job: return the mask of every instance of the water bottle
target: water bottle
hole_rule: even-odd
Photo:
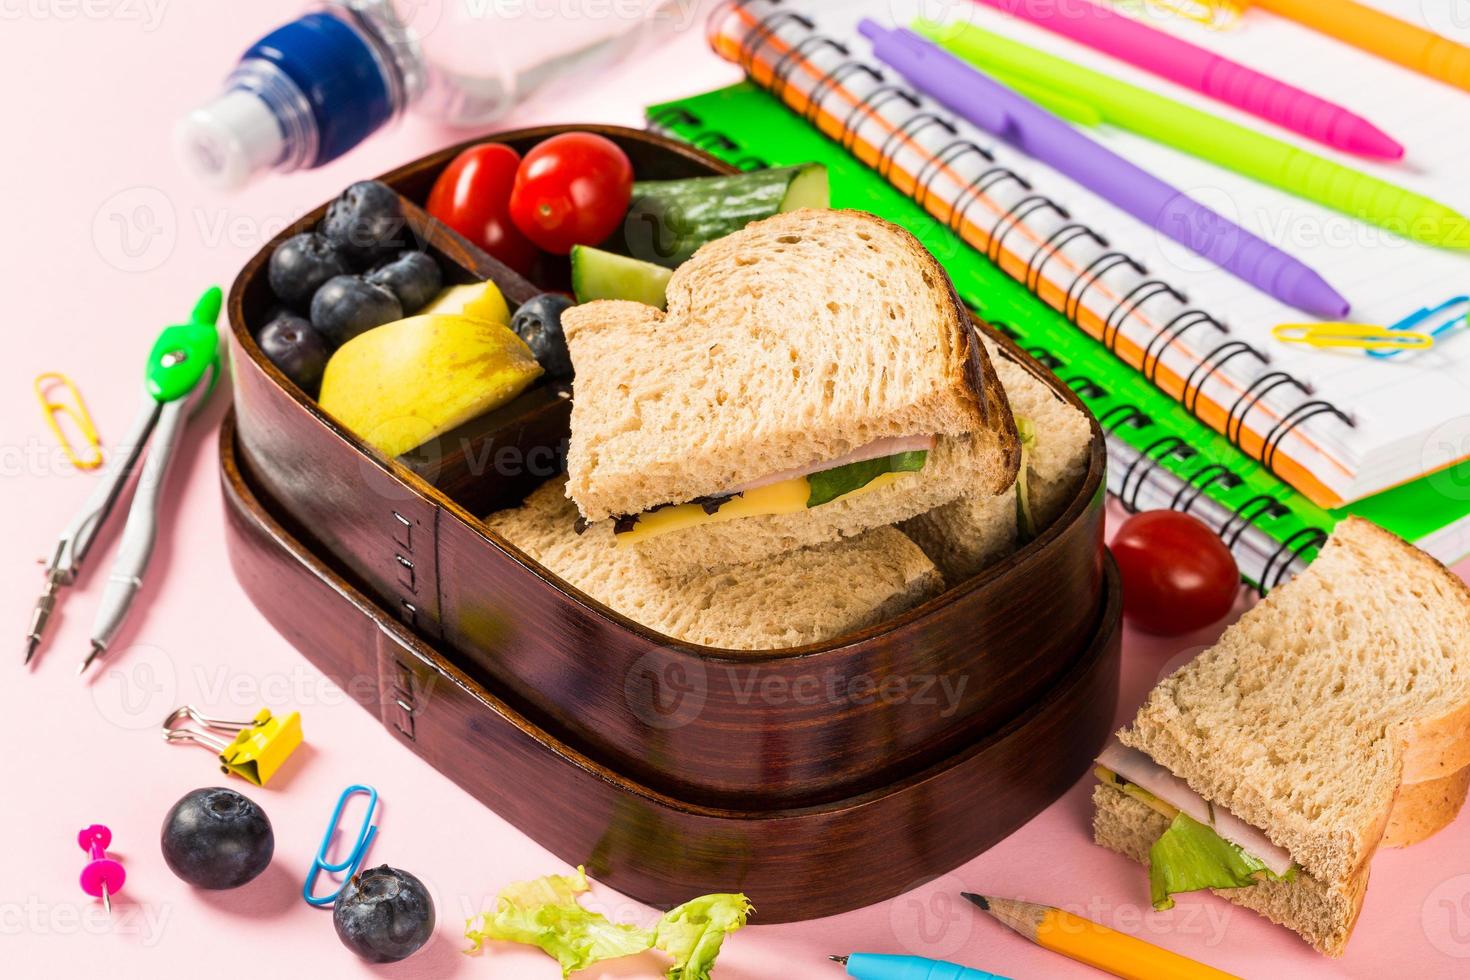
[[[652,41],[694,24],[702,0],[327,0],[250,45],[225,83],[221,95],[182,119],[175,134],[178,152],[184,167],[215,186],[237,187],[264,171],[284,172],[320,166],[342,155],[408,109],[454,126],[473,127],[487,124],[554,81],[595,71],[643,50]]]

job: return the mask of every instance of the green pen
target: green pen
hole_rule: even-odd
[[[968,24],[943,24],[919,19],[912,29],[1027,97],[1078,124],[1093,126],[1109,123],[1410,239],[1445,248],[1470,249],[1470,219],[1435,201],[1287,143]]]

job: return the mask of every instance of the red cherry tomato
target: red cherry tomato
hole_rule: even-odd
[[[1122,576],[1124,615],[1140,630],[1161,635],[1178,635],[1209,625],[1230,612],[1241,582],[1235,560],[1221,539],[1197,518],[1175,511],[1159,510],[1136,514],[1122,524],[1110,545]]]
[[[426,207],[428,213],[455,230],[494,257],[524,275],[529,275],[537,256],[537,248],[515,225],[509,215],[509,200],[521,159],[513,149],[502,144],[488,143],[468,148],[459,154],[440,175],[429,194]]]
[[[632,197],[633,169],[625,153],[610,140],[592,133],[570,132],[548,138],[528,151],[517,173],[510,201],[510,216],[520,230],[543,249],[554,254],[567,254],[575,244],[598,245],[607,239],[623,220]]]

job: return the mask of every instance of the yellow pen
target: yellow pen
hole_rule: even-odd
[[[1060,909],[1027,902],[962,893],[965,898],[1009,928],[1038,945],[1126,980],[1241,980],[1234,976]]]

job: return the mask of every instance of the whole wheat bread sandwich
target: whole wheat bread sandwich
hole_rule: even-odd
[[[903,522],[900,526],[938,566],[950,584],[956,584],[1004,558],[1058,518],[1075,495],[1086,473],[1092,440],[1092,425],[1089,418],[1027,369],[1004,348],[982,335],[980,339],[1006,393],[1022,443],[1022,462],[1015,482],[999,494],[968,493],[927,513]]]
[[[566,492],[586,523],[612,522],[619,541],[666,568],[724,567],[846,537],[923,513],[969,492],[998,493],[1015,481],[1021,448],[1005,395],[943,269],[907,231],[864,212],[804,209],[776,215],[702,247],[673,273],[667,287],[667,312],[629,301],[593,301],[568,310],[562,319],[576,374]]]
[[[822,642],[883,622],[938,594],[943,588],[942,576],[917,546],[896,529],[887,526],[838,542],[797,550],[765,562],[712,573],[671,574],[650,564],[633,548],[618,548],[610,523],[595,525],[579,536],[574,529],[577,513],[565,494],[564,482],[558,478],[535,490],[522,506],[490,515],[485,523],[538,563],[594,599],[638,623],[679,641],[735,650],[773,650]]]
[[[1175,893],[1207,888],[1296,931],[1324,954],[1342,954],[1362,905],[1372,856],[1380,845],[1415,843],[1449,823],[1464,801],[1462,772],[1470,762],[1470,592],[1460,580],[1422,552],[1365,520],[1343,520],[1304,573],[1278,588],[1225,632],[1218,643],[1160,683],[1098,760],[1094,830],[1097,843],[1146,863],[1155,907],[1168,907]]]

